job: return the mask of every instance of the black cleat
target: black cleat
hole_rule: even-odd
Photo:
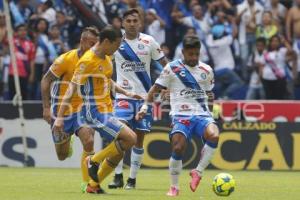
[[[124,188],[124,189],[128,190],[135,189],[136,185],[136,179],[128,178],[127,183]]]
[[[113,181],[108,185],[108,188],[111,189],[123,188],[124,184],[123,178],[123,174],[115,174]]]
[[[91,159],[91,156],[88,156],[86,159],[87,169],[88,167],[88,172],[90,177],[93,181],[98,182],[98,175],[97,173],[99,168],[99,164],[95,162],[94,163]]]

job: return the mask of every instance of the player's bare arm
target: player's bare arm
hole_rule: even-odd
[[[56,80],[58,78],[49,70],[44,76],[42,79],[41,84],[42,104],[43,102],[43,116],[44,120],[50,124],[51,122],[51,117],[50,106],[51,108],[50,100],[51,96],[50,95],[50,90],[52,82]]]
[[[169,60],[165,57],[163,57],[163,58],[159,60],[160,64],[164,67],[167,65],[168,61]]]
[[[72,98],[78,86],[76,83],[71,82],[70,81],[69,86],[62,100],[62,102],[56,118],[53,127],[53,131],[56,133],[62,133],[63,131],[63,126],[64,126],[63,122],[63,118],[64,114],[67,109],[69,104],[70,104]]]
[[[154,95],[159,93],[162,91],[160,90],[166,89],[161,86],[156,84],[154,84],[150,89],[146,98],[145,99],[143,106],[141,107],[139,112],[137,114],[135,118],[137,119],[135,120],[141,120],[147,113],[148,108],[148,104],[151,104],[154,100]]]

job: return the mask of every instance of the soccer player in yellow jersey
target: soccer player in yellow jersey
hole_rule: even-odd
[[[49,124],[53,124],[52,116],[54,119],[57,115],[57,112],[61,104],[61,100],[67,89],[73,75],[77,63],[80,57],[98,41],[99,32],[97,28],[91,27],[86,27],[81,34],[80,44],[79,48],[68,51],[57,58],[51,66],[43,78],[41,83],[43,103],[43,117]],[[80,122],[80,117],[79,113],[83,102],[79,95],[75,95],[63,115],[64,117],[64,134],[57,135],[53,131],[53,138],[57,155],[59,160],[64,160],[72,154],[72,144],[70,146],[71,136],[74,132],[79,137],[82,143],[83,147],[81,166],[83,182],[87,184],[89,180],[88,171],[84,161],[87,156],[94,153],[93,144],[94,146],[94,133],[93,129],[84,127],[82,129],[82,125]],[[52,95],[50,94],[51,86],[54,81],[56,81],[52,89]],[[51,103],[50,100],[50,95],[51,97]]]
[[[136,142],[136,135],[132,130],[113,116],[113,103],[111,97],[111,90],[114,89],[118,92],[133,97],[137,97],[139,96],[127,92],[115,84],[111,79],[113,68],[110,56],[118,49],[120,44],[122,35],[120,31],[114,29],[110,26],[106,26],[99,34],[99,42],[87,52],[84,55],[78,62],[71,82],[69,86],[68,90],[63,98],[63,102],[53,126],[54,131],[62,134],[64,125],[63,114],[67,108],[67,104],[72,100],[76,90],[81,94],[84,101],[84,107],[82,111],[82,116],[86,121],[88,125],[98,131],[102,137],[111,142],[107,147],[87,159],[87,164],[89,168],[89,174],[92,179],[89,183],[86,189],[86,192],[91,193],[104,193],[100,186],[101,183],[109,173],[111,173],[123,157],[125,151],[131,148]]]

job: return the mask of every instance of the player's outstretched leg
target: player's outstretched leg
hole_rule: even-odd
[[[119,163],[117,167],[115,169],[115,175],[113,180],[108,186],[109,189],[112,189],[123,188],[124,184],[123,177],[123,158]]]
[[[141,131],[137,130],[136,132],[137,136],[137,142],[131,151],[131,159],[130,172],[129,177],[125,186],[124,189],[128,190],[133,189],[135,189],[136,185],[136,179],[139,168],[140,169],[144,152],[143,145],[144,137],[145,133]]]
[[[203,148],[202,149],[199,163],[197,167],[190,172],[191,179],[190,184],[190,189],[194,192],[195,192],[198,186],[203,175],[203,173],[204,169],[208,166],[212,158],[217,147],[218,142],[219,138],[219,132],[218,128],[215,123],[210,123],[207,127],[205,131],[204,136],[205,143]]]
[[[179,132],[176,133],[176,132],[171,135],[172,154],[169,163],[169,170],[171,182],[171,185],[169,190],[166,195],[174,197],[179,195],[179,176],[182,170],[182,158],[184,154],[187,145],[186,138],[183,134]]]

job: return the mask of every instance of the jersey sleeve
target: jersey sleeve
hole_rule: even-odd
[[[151,58],[154,60],[159,60],[164,57],[164,54],[160,47],[160,46],[152,37],[151,44]]]
[[[91,76],[91,75],[93,71],[93,63],[88,61],[89,60],[80,59],[76,65],[74,73],[71,81],[79,85],[84,85],[86,82],[89,76]]]
[[[155,83],[156,84],[164,88],[169,88],[169,87],[171,80],[171,79],[174,75],[171,74],[173,73],[169,65],[167,65],[163,70],[160,75],[157,79]]]
[[[57,58],[55,60],[52,65],[51,65],[49,70],[58,78],[60,78],[67,70],[67,66],[65,60],[65,54],[64,54],[62,55],[61,55]]]
[[[214,74],[212,69],[210,68],[208,71],[208,73],[207,78],[205,82],[203,82],[202,89],[206,91],[211,91],[214,87]]]

